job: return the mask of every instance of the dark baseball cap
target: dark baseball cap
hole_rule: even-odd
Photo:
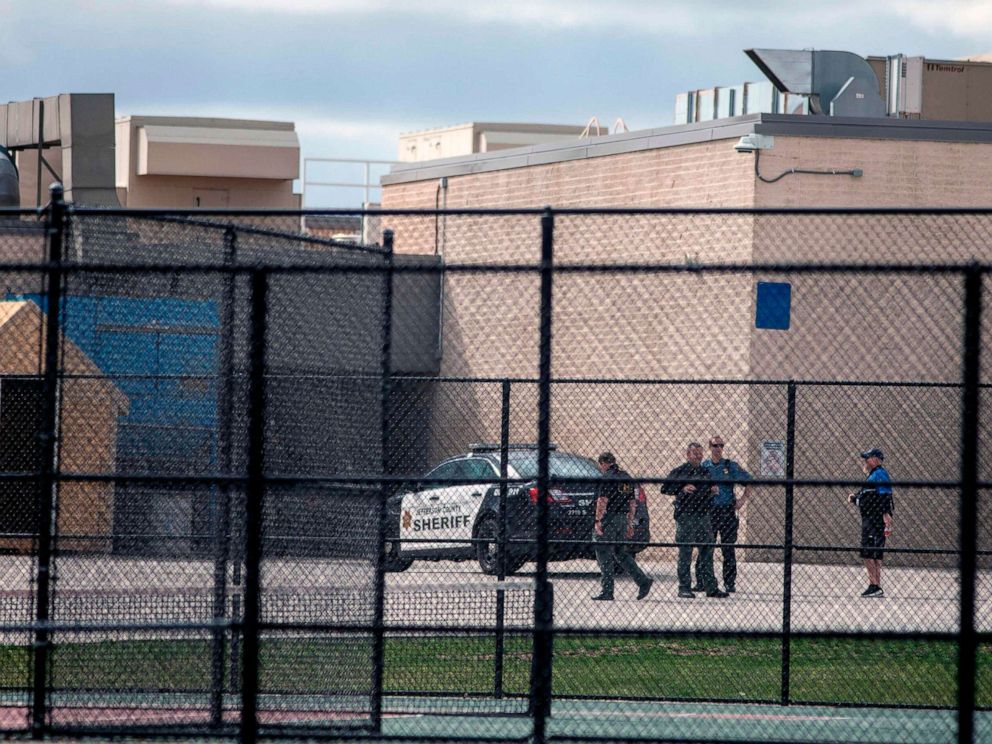
[[[861,458],[868,459],[874,457],[878,458],[880,460],[884,460],[884,455],[881,449],[875,448],[860,453]]]

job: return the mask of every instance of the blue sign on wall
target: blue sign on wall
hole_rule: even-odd
[[[757,290],[755,324],[755,328],[788,330],[790,326],[791,312],[791,284],[783,282],[757,282]]]

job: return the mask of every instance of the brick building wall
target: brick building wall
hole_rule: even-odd
[[[553,371],[555,377],[692,380],[720,378],[955,382],[960,379],[962,303],[960,276],[770,275],[688,274],[558,274],[555,280]],[[734,152],[732,138],[449,176],[445,192],[435,178],[388,182],[383,189],[383,208],[534,208],[548,203],[556,207],[899,207],[988,206],[991,200],[981,186],[992,171],[992,144],[888,139],[776,136],[773,149],[761,152],[761,174],[769,178],[787,169],[864,169],[864,177],[793,174],[771,185],[754,177],[754,155]],[[559,263],[646,261],[661,263],[811,261],[951,262],[987,257],[992,230],[987,217],[797,216],[559,215],[555,225],[555,258]],[[609,448],[638,476],[660,476],[680,462],[686,441],[719,432],[730,441],[729,453],[758,475],[761,441],[785,439],[786,388],[698,385],[554,386],[551,437],[563,448],[591,454]],[[885,446],[894,477],[905,479],[957,478],[958,459],[946,451],[961,429],[956,390],[802,387],[798,397],[796,477],[860,479],[855,453],[865,446]],[[445,277],[442,375],[537,376],[537,276],[452,274]],[[436,250],[450,263],[536,262],[540,243],[538,217],[448,217],[391,218],[398,252]],[[903,527],[894,541],[898,547],[956,546],[957,494],[907,490],[898,497]],[[844,500],[848,489],[796,489],[796,542],[815,545],[850,544],[855,537],[858,519]],[[758,488],[746,513],[743,540],[768,544],[782,541],[783,489]],[[792,284],[792,325],[788,331],[754,329],[754,284],[758,279]],[[475,440],[498,436],[498,412],[475,412],[461,400],[457,412],[441,398],[434,410],[438,425],[458,419]],[[650,488],[654,539],[673,539],[669,505]],[[517,413],[526,424],[512,431],[516,440],[533,440],[536,409]],[[448,430],[431,455],[436,458],[458,450],[457,428]],[[799,559],[857,561],[856,555],[806,552]]]
[[[937,382],[959,382],[962,368],[963,289],[960,274],[846,274],[763,278],[791,282],[793,297],[792,327],[787,331],[751,330],[750,371],[755,378]],[[992,172],[992,145],[987,143],[800,137],[775,137],[774,148],[761,152],[760,173],[768,179],[788,169],[863,169],[864,177],[788,175],[777,183],[756,183],[755,207],[989,207],[992,197],[983,186]],[[797,400],[796,477],[860,479],[859,448],[883,445],[893,477],[904,480],[954,480],[959,476],[960,394],[956,389],[880,388],[843,389],[823,386],[805,388]],[[812,261],[908,263],[961,263],[992,258],[992,219],[984,215],[924,216],[901,215],[822,215],[803,220],[775,217],[758,219],[754,235],[755,262]],[[959,495],[952,489],[902,489],[899,495],[895,546],[909,548],[957,546]],[[796,488],[796,540],[807,544],[834,545],[849,542],[858,517],[844,499],[847,489]],[[750,524],[769,526],[782,523],[781,503],[768,488],[761,489],[749,512]],[[781,422],[774,413],[754,407],[751,412],[751,430],[759,435],[749,444],[754,459],[762,438],[785,439]],[[769,529],[752,530],[748,539],[762,543],[782,538]],[[891,561],[955,563],[951,558],[891,556]],[[992,539],[991,516],[982,504],[982,542]],[[986,478],[992,468],[988,453],[983,451],[982,468]],[[824,553],[815,560],[841,559]]]
[[[743,276],[694,276],[695,290],[684,296],[684,275],[655,275],[633,278],[618,273],[556,275],[552,374],[557,378],[686,378],[747,376],[751,278]],[[721,207],[747,207],[753,202],[754,182],[750,164],[723,141],[448,178],[446,200],[448,209],[471,208],[593,207],[676,207],[688,204]],[[718,411],[712,400],[721,393],[690,386],[623,386],[604,391],[596,385],[565,385],[554,388],[551,436],[560,447],[592,455],[611,448],[631,471],[644,475],[663,474],[680,462],[686,441],[709,435],[684,410],[707,410],[709,425],[726,432],[741,431],[747,418],[738,407]],[[462,273],[445,276],[442,375],[537,377],[539,282],[536,274]],[[555,222],[555,260],[562,263],[693,262],[718,254],[724,261],[750,261],[752,219],[745,217],[706,217],[562,215]],[[385,226],[395,229],[397,252],[439,251],[448,263],[536,263],[540,255],[540,216],[451,216],[435,219],[388,217]],[[436,399],[434,460],[454,453],[471,441],[499,439],[499,400],[464,395]],[[383,188],[383,209],[433,208],[439,197],[436,180],[391,185]],[[516,386],[510,437],[516,441],[535,441],[536,386]],[[649,488],[656,540],[672,539],[671,522],[657,488]],[[698,332],[703,323],[729,341],[716,347]],[[713,320],[712,301],[715,296],[734,308]]]
[[[86,473],[108,474],[116,471],[116,442],[118,417],[127,413],[129,401],[71,341],[62,341],[62,363],[65,376],[60,389],[59,428],[59,472],[71,474]],[[71,481],[59,484],[57,527],[60,549],[103,552],[110,549],[114,515],[115,483]],[[44,369],[39,354],[45,343],[45,316],[33,302],[0,302],[0,374],[35,378]],[[31,550],[32,539],[7,537],[0,544],[0,549]],[[24,511],[32,509],[34,505],[24,504]]]

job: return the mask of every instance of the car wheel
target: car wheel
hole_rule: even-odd
[[[480,540],[476,545],[476,555],[481,571],[488,575],[498,575],[499,569],[497,541],[498,529],[497,519],[493,516],[486,516],[480,522],[476,531],[476,538]],[[506,555],[505,575],[511,575],[520,569],[525,561],[521,556]]]

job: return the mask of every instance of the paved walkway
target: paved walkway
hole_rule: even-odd
[[[550,577],[555,587],[555,621],[560,628],[619,628],[777,631],[783,617],[783,569],[779,563],[741,563],[736,592],[729,599],[677,598],[674,563],[660,561],[642,563],[656,583],[647,599],[635,602],[636,587],[626,578],[618,579],[615,602],[591,602],[599,586],[594,561],[579,560],[551,565]],[[956,632],[958,620],[958,578],[953,570],[896,568],[883,571],[884,599],[859,597],[867,581],[860,566],[795,565],[793,569],[791,619],[794,630],[863,630]],[[213,564],[206,562],[74,556],[61,558],[57,564],[55,619],[67,622],[195,622],[209,619],[213,611]],[[265,563],[263,577],[265,618],[272,621],[365,623],[371,621],[373,578],[369,563],[325,560],[272,560]],[[386,622],[391,624],[492,626],[495,622],[495,579],[481,574],[474,562],[418,562],[405,573],[387,575]],[[30,559],[18,556],[0,556],[0,624],[25,623],[34,616]],[[506,623],[511,628],[531,625],[533,574],[525,571],[508,579]],[[992,571],[979,573],[976,616],[980,630],[992,630]],[[244,589],[228,575],[228,612]]]
[[[590,597],[599,591],[598,574],[592,561],[553,563],[549,574],[555,590],[555,621],[560,628],[614,628],[740,630],[774,631],[781,628],[783,617],[783,570],[781,564],[749,563],[739,564],[738,592],[725,599],[711,599],[699,594],[692,600],[678,598],[673,562],[642,562],[642,566],[656,581],[647,599],[635,602],[636,588],[630,580],[619,578],[613,602],[593,602]],[[863,566],[797,565],[793,567],[791,621],[794,630],[864,630],[957,632],[959,584],[954,570],[893,568],[882,573],[886,597],[868,599],[859,596],[867,584]],[[417,563],[407,573],[389,576],[389,589],[396,594],[418,587],[459,583],[480,587],[495,580],[478,574],[471,563]],[[992,629],[992,571],[979,574],[977,612],[980,629]],[[533,581],[533,575],[525,572],[509,579],[514,585]]]

